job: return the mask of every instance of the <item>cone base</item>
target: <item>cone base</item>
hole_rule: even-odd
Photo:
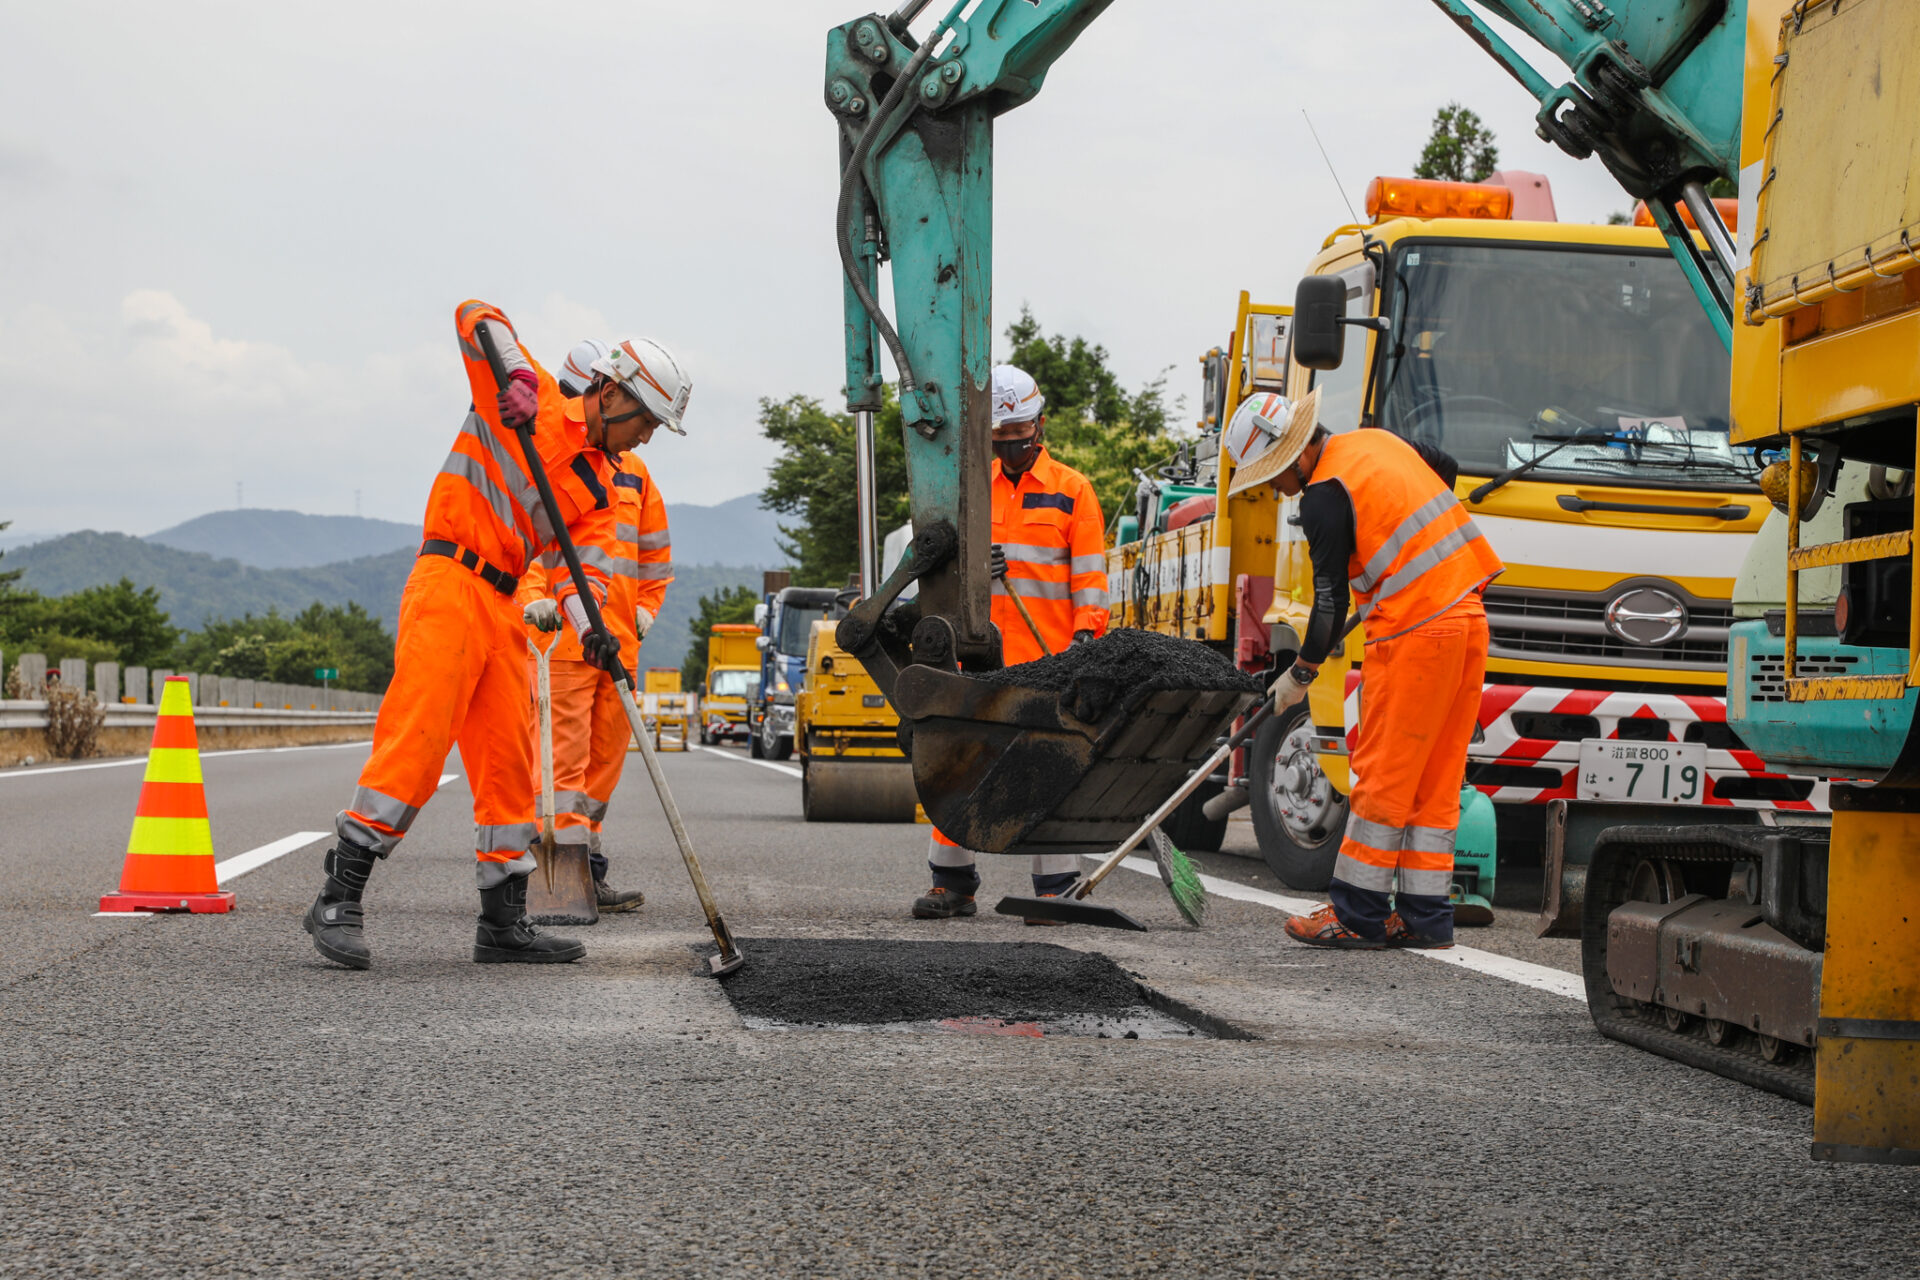
[[[138,911],[208,913],[227,913],[234,909],[236,898],[231,891],[204,893],[116,892],[101,896],[100,907],[101,912],[133,912]]]

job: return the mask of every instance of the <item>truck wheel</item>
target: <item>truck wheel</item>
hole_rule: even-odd
[[[751,759],[763,759],[763,750],[760,732],[753,726],[750,719],[747,731],[748,746]]]
[[[1250,807],[1259,847],[1270,868],[1287,886],[1300,891],[1323,891],[1329,886],[1348,814],[1348,799],[1335,790],[1320,767],[1313,749],[1313,725],[1304,701],[1263,725],[1252,740],[1249,772]]]
[[[1161,828],[1179,849],[1190,852],[1218,852],[1224,840],[1228,819],[1224,817],[1217,821],[1209,821],[1201,811],[1203,804],[1224,790],[1224,783],[1211,780],[1202,784],[1197,791],[1179,806]]]
[[[777,733],[770,716],[763,717],[757,739],[758,747],[757,756],[764,759],[775,760],[786,760],[792,753],[792,737]]]

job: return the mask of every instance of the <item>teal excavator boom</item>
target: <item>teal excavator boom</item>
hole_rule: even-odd
[[[1207,756],[1220,730],[1253,699],[1242,691],[1052,690],[975,677],[1001,667],[1001,644],[989,607],[993,135],[996,118],[1038,94],[1052,64],[1112,0],[961,0],[919,40],[908,29],[929,0],[909,0],[890,16],[873,14],[835,28],[828,35],[825,99],[841,130],[841,183],[834,230],[844,272],[846,398],[857,424],[856,460],[870,456],[872,421],[884,398],[878,348],[884,344],[897,371],[914,538],[907,556],[876,589],[870,482],[859,481],[863,584],[872,590],[838,625],[837,640],[867,667],[899,714],[921,804],[944,835],[980,852],[1091,852],[1119,844]],[[892,318],[879,300],[879,267],[891,265]],[[891,608],[915,581],[918,601]]]
[[[1598,157],[1631,196],[1644,200],[1721,338],[1731,351],[1737,248],[1705,189],[1715,178],[1737,179],[1747,0],[1440,0],[1432,1],[1536,98],[1538,134],[1577,159]],[[1481,15],[1483,10],[1528,35],[1569,69],[1573,79],[1556,86],[1540,73]],[[1708,243],[1703,253],[1679,213],[1684,206]]]

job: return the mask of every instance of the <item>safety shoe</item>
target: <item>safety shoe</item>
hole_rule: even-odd
[[[499,885],[480,891],[482,907],[477,926],[473,958],[476,963],[568,963],[585,955],[584,943],[546,934],[525,919],[526,888],[528,875],[513,876]]]
[[[1385,922],[1386,936],[1386,945],[1391,948],[1451,949],[1455,944],[1453,939],[1436,939],[1414,932],[1396,911],[1388,916]]]
[[[1371,950],[1385,949],[1388,943],[1383,939],[1368,939],[1352,931],[1340,922],[1332,905],[1327,905],[1308,915],[1292,917],[1286,921],[1284,928],[1286,933],[1295,940],[1310,946],[1338,949]]]
[[[605,880],[594,880],[597,909],[602,913],[628,912],[636,909],[644,904],[644,893],[638,890],[617,890],[610,887]]]
[[[364,939],[362,894],[378,855],[341,840],[326,852],[323,865],[327,877],[318,896],[303,919],[303,929],[311,935],[318,951],[328,960],[347,967],[364,970],[370,967],[371,955]]]
[[[1062,926],[1067,922],[1058,920],[1032,917],[1028,917],[1023,919],[1026,926]],[[1041,898],[1056,898],[1061,895],[1054,893],[1041,893],[1034,896]]]
[[[973,894],[962,894],[955,890],[936,886],[914,901],[911,915],[918,919],[944,919],[965,916],[974,916],[977,912],[977,905]]]

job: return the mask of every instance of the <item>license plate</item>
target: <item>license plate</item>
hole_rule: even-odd
[[[1582,800],[1600,800],[1655,804],[1699,804],[1704,802],[1708,784],[1707,767],[1708,748],[1704,744],[1621,741],[1610,739],[1588,739],[1582,742],[1576,795]]]

